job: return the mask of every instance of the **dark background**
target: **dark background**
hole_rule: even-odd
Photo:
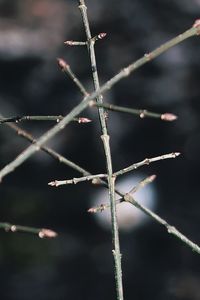
[[[111,234],[99,226],[93,215],[87,213],[95,188],[88,183],[54,189],[46,185],[50,180],[77,177],[81,175],[44,154],[38,152],[15,171],[6,177],[1,184],[1,221],[30,226],[52,228],[60,234],[55,240],[42,240],[33,235],[0,232],[0,299],[4,300],[60,299],[115,299],[115,294],[112,255]],[[133,75],[117,84],[112,90],[105,94],[105,100],[115,104],[151,110],[158,112],[173,112],[180,118],[172,124],[153,119],[141,119],[123,114],[109,113],[109,120],[114,171],[145,158],[179,150],[183,155],[175,160],[164,161],[144,167],[146,175],[157,174],[156,186],[157,202],[156,212],[178,228],[194,241],[200,243],[199,231],[200,199],[199,171],[200,165],[200,120],[199,87],[200,63],[200,37],[194,37],[179,45],[143,67]],[[79,11],[77,1],[63,0],[0,0],[0,112],[5,116],[24,115],[65,114],[81,101],[81,95],[72,82],[60,71],[56,62],[56,57],[64,57],[89,91],[93,90],[87,50],[83,47],[66,47],[63,43],[66,39],[84,40],[85,36]],[[87,0],[87,6],[93,34],[108,32],[107,38],[96,44],[97,59],[99,72],[102,84],[122,68],[164,42],[189,28],[199,16],[200,4],[199,0],[183,1],[152,0],[94,1]],[[120,232],[125,296],[125,300],[162,299],[193,300],[200,299],[199,275],[199,257],[182,243],[166,233],[164,229],[153,221],[148,222],[132,230]],[[51,147],[79,164],[93,173],[105,172],[104,157],[97,114],[91,109],[87,109],[82,115],[92,118],[93,122],[87,125],[72,123],[57,136],[47,144]],[[2,168],[16,157],[29,144],[4,125],[0,129],[0,167]],[[34,122],[18,124],[38,137],[54,124],[51,123]]]

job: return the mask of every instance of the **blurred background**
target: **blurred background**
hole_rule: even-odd
[[[93,215],[87,213],[87,209],[99,203],[107,203],[107,191],[100,187],[95,187],[88,183],[53,188],[47,185],[50,180],[80,177],[79,173],[58,162],[46,154],[38,152],[12,173],[5,177],[1,185],[1,221],[30,226],[51,228],[60,234],[53,240],[43,240],[34,235],[0,232],[0,268],[1,272],[0,291],[1,300],[30,300],[38,298],[42,300],[85,299],[115,299],[115,293],[110,226],[108,213]],[[104,95],[105,102],[158,112],[171,112],[178,115],[178,120],[170,123],[148,118],[144,119],[109,111],[109,123],[114,171],[146,158],[177,151],[183,154],[175,160],[161,161],[139,169],[118,180],[116,185],[126,192],[147,175],[157,174],[156,181],[136,194],[136,199],[151,208],[199,245],[200,189],[199,181],[200,153],[200,87],[199,83],[200,67],[199,53],[200,49],[200,38],[194,37],[173,48],[116,85],[113,89]],[[62,43],[66,40],[86,40],[77,1],[63,0],[0,0],[0,113],[6,117],[18,115],[66,115],[83,98],[73,83],[57,66],[56,57],[63,57],[90,92],[93,88],[88,56],[86,47],[68,47]],[[178,240],[167,234],[166,230],[128,204],[123,204],[119,213],[125,299],[200,300],[199,272],[199,257]],[[107,37],[96,44],[97,61],[101,84],[125,66],[166,41],[189,28],[199,16],[200,0],[183,1],[151,0],[97,1],[87,0],[92,35],[107,31]],[[81,125],[73,122],[47,144],[56,151],[93,173],[105,173],[105,162],[97,113],[93,107],[84,111],[81,115],[92,119],[91,123]],[[0,128],[0,168],[4,167],[27,147],[28,143],[4,124]],[[53,126],[53,122],[26,122],[17,124],[37,137]]]

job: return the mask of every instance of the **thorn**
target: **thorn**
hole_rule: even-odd
[[[178,117],[176,115],[169,113],[165,113],[161,115],[161,120],[168,121],[173,121],[177,119]]]

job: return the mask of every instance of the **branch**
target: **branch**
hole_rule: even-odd
[[[98,110],[101,127],[101,131],[102,133],[101,138],[103,143],[106,160],[106,167],[108,175],[107,179],[108,181],[108,185],[109,193],[111,218],[112,230],[112,236],[114,249],[112,250],[114,259],[115,273],[115,278],[117,297],[118,300],[123,300],[122,270],[121,265],[121,256],[120,249],[118,228],[116,208],[115,197],[115,177],[113,177],[112,162],[110,144],[110,139],[107,127],[106,121],[106,117],[104,109],[105,108],[99,107]],[[97,93],[100,88],[99,78],[98,74],[96,60],[95,52],[94,48],[95,40],[92,39],[89,22],[87,14],[87,8],[84,0],[79,0],[79,7],[81,14],[84,26],[87,39],[88,47],[88,51],[90,58],[91,67],[93,79],[94,88]],[[95,97],[97,103],[102,104],[103,100],[101,93]]]
[[[200,247],[189,239],[183,234],[173,226],[169,224],[166,220],[162,218],[158,215],[135,200],[131,194],[131,193],[135,193],[138,189],[144,186],[144,184],[150,183],[151,181],[155,179],[154,175],[147,178],[143,181],[141,182],[128,193],[121,193],[122,197],[119,199],[117,199],[117,204],[121,203],[125,201],[130,203],[142,211],[148,216],[161,225],[163,225],[169,234],[172,234],[189,247],[193,251],[199,254],[200,254]],[[92,208],[91,208],[87,211],[91,213],[101,212],[110,207],[110,205],[108,204],[101,204],[100,206]]]
[[[88,41],[85,42],[79,41],[68,40],[63,43],[69,46],[84,46],[88,45]],[[105,33],[99,33],[99,34],[91,38],[92,41],[95,42],[104,38],[107,34]]]
[[[48,147],[42,146],[41,145],[40,150],[46,153],[52,157],[53,158],[73,169],[84,175],[84,176],[91,175],[88,171],[84,169],[70,160],[69,160],[55,151]],[[15,131],[17,134],[18,135],[22,137],[26,140],[33,144],[37,143],[37,139],[33,137],[30,133],[22,129],[16,125],[11,123],[6,123],[7,126]],[[3,116],[1,115],[0,115],[1,117]]]
[[[157,222],[165,227],[168,233],[173,235],[183,242],[184,243],[190,248],[194,251],[200,254],[200,247],[189,239],[179,231],[173,226],[171,225],[165,220],[159,216],[155,213],[150,210],[137,202],[129,193],[125,194],[124,195],[124,201],[128,202],[132,204],[136,207],[138,208]]]
[[[151,163],[162,160],[174,158],[178,157],[181,154],[178,152],[171,152],[173,153],[166,154],[159,156],[151,158],[147,158],[137,163],[135,163],[128,167],[120,170],[114,173],[113,175],[117,176],[122,175],[133,170],[135,170],[145,165],[149,165]]]
[[[3,168],[0,172],[0,182],[3,178],[3,177],[15,170],[19,166],[36,152],[40,149],[40,147],[53,137],[64,128],[68,125],[68,123],[72,121],[72,119],[78,115],[88,106],[89,102],[109,89],[122,79],[128,76],[137,69],[143,65],[169,49],[190,37],[200,34],[200,22],[196,21],[192,28],[186,31],[175,38],[164,44],[150,53],[145,55],[141,58],[120,71],[119,73],[109,80],[104,84],[99,89],[88,96],[67,115],[57,124],[51,129],[41,136],[35,144],[30,146],[14,160]]]
[[[107,178],[107,174],[98,174],[96,175],[90,175],[78,178],[75,178],[67,180],[57,180],[49,182],[48,185],[57,187],[61,185],[76,184],[80,182],[87,181],[92,181],[93,184],[98,184],[100,178]]]
[[[90,101],[90,106],[102,107],[112,111],[126,113],[139,116],[142,119],[146,117],[157,118],[164,121],[173,121],[177,119],[177,116],[173,114],[169,113],[162,113],[164,114],[157,113],[142,109],[134,109],[132,108],[119,106],[107,103],[103,102],[105,103],[99,104],[94,102],[94,101]]]
[[[39,115],[41,116],[18,116],[5,118],[1,118],[0,120],[0,124],[12,122],[16,122],[16,123],[24,121],[56,121],[57,123],[61,121],[63,118],[64,117],[60,115],[56,116],[43,116]],[[73,118],[72,121],[80,123],[87,123],[91,122],[91,120],[87,118],[83,117],[78,117],[80,118]]]
[[[6,232],[10,231],[14,233],[15,232],[23,232],[27,233],[36,234],[41,238],[54,238],[58,235],[57,234],[56,232],[49,229],[42,228],[26,227],[28,226],[15,225],[8,223],[0,223],[0,229],[5,229]]]
[[[149,165],[151,163],[162,160],[168,159],[175,158],[181,154],[178,152],[174,152],[172,153],[163,155],[151,158],[147,158],[140,162],[132,164],[132,165],[126,168],[120,170],[112,174],[116,177],[122,175],[133,170],[135,170],[145,165]],[[92,181],[93,184],[101,184],[101,182],[100,178],[106,178],[109,176],[106,174],[97,174],[95,175],[87,175],[82,177],[70,179],[68,180],[56,180],[48,183],[48,185],[57,187],[61,185],[76,184],[80,182],[87,181]]]

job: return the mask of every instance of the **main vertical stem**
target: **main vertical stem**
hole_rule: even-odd
[[[103,142],[106,159],[106,165],[108,176],[108,181],[109,195],[111,211],[112,235],[114,249],[113,251],[115,270],[115,277],[117,297],[118,300],[123,300],[123,290],[122,279],[121,258],[119,238],[117,218],[115,196],[115,177],[113,177],[112,163],[110,145],[104,108],[100,107],[98,109],[102,132],[102,136],[101,137]],[[94,46],[95,41],[92,38],[88,19],[87,12],[87,8],[84,0],[79,0],[79,7],[82,17],[87,39],[87,45],[90,58],[93,78],[94,87],[96,91],[100,88],[98,73],[97,69],[95,53]],[[96,99],[97,103],[102,103],[104,98],[100,94]]]

